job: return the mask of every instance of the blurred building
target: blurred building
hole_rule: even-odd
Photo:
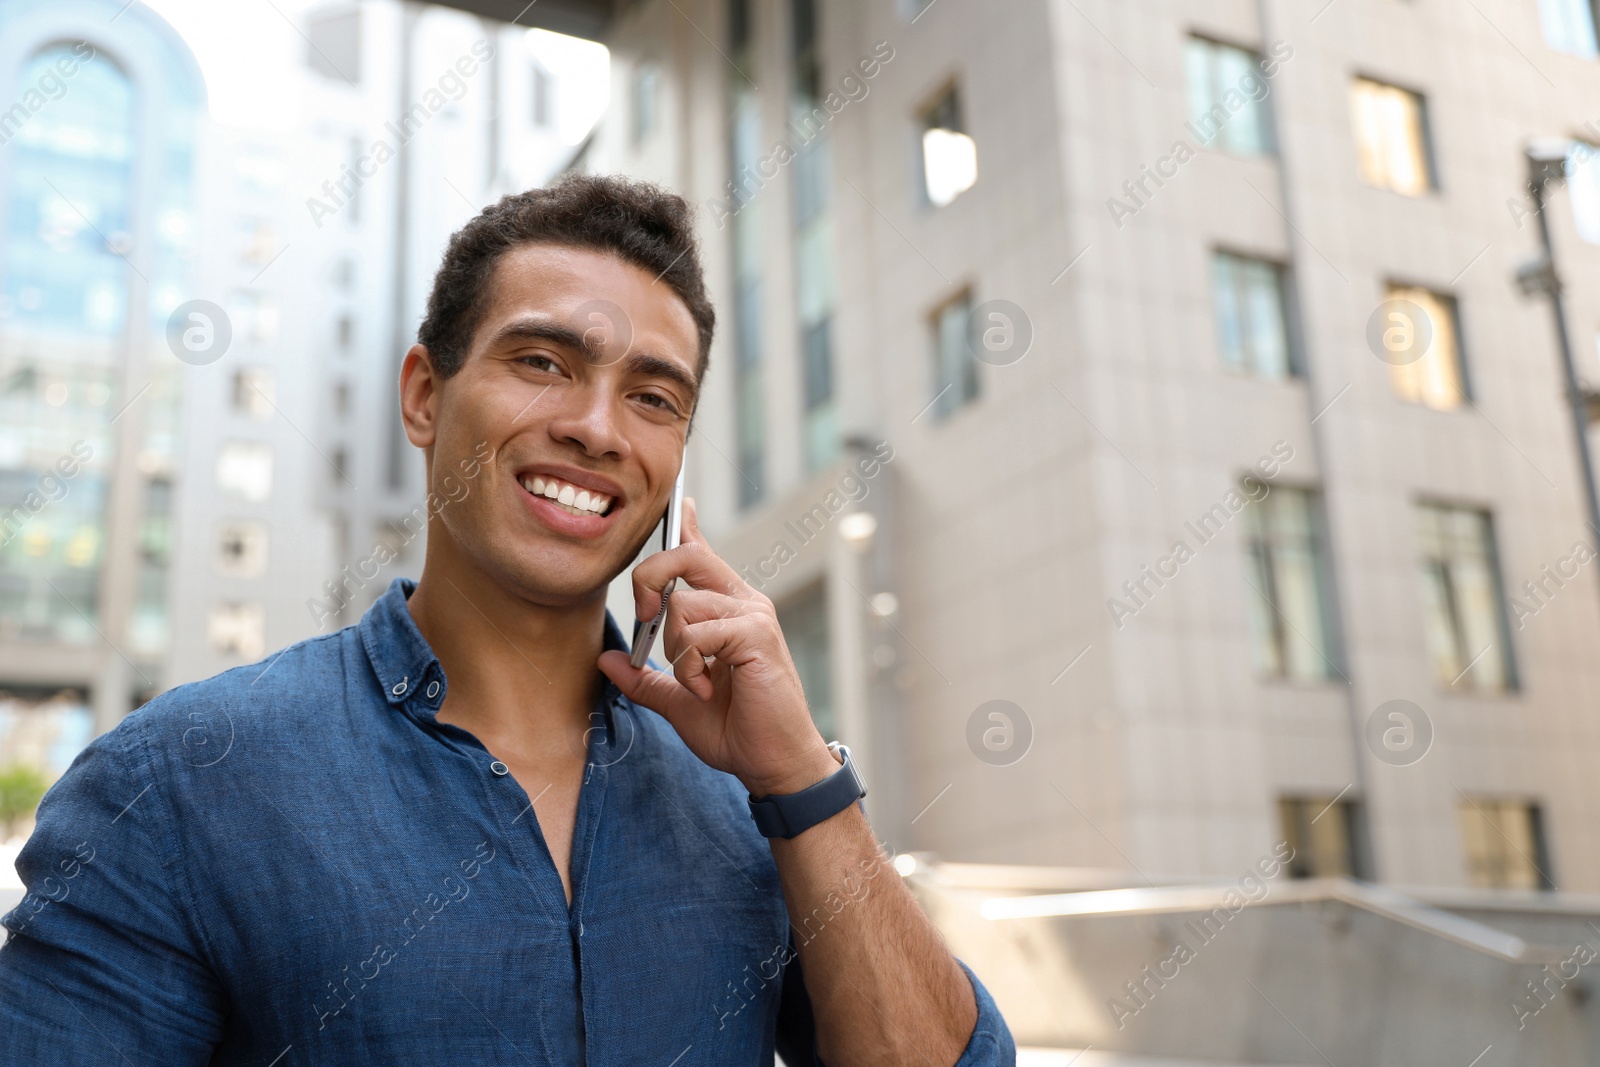
[[[1600,587],[1549,306],[1517,292],[1512,271],[1538,251],[1523,150],[1534,137],[1600,140],[1593,18],[1588,4],[1494,4],[1465,20],[1427,6],[1350,0],[1334,5],[1037,2],[994,9],[954,2],[853,5],[806,0],[645,1],[611,13],[614,107],[580,165],[658,177],[700,203],[722,324],[689,480],[716,541],[779,606],[826,727],[863,750],[875,784],[875,821],[891,841],[966,860],[1117,867],[1150,879],[1229,876],[1283,840],[1297,849],[1293,872],[1437,887],[1600,889],[1588,714],[1600,689]],[[1592,386],[1600,311],[1600,171],[1578,144],[1549,212],[1583,379]]]
[[[298,591],[319,581],[334,566],[325,503],[309,490],[322,459],[306,436],[324,388],[321,359],[304,326],[323,298],[317,281],[278,263],[302,206],[289,178],[309,161],[295,140],[230,131],[207,120],[204,85],[189,49],[164,21],[144,7],[82,0],[58,5],[0,4],[0,83],[13,104],[0,123],[0,392],[4,495],[0,511],[0,765],[26,762],[55,778],[92,736],[162,689],[243,663],[310,633]]]
[[[304,18],[307,132],[324,154],[325,172],[296,190],[311,225],[301,253],[303,268],[333,282],[331,314],[312,328],[327,356],[331,403],[325,407],[318,447],[340,460],[338,477],[323,478],[323,497],[336,520],[336,562],[314,585],[295,590],[303,620],[321,633],[355,621],[395,575],[419,575],[424,551],[426,489],[420,455],[406,440],[398,413],[397,386],[401,361],[416,337],[433,277],[449,235],[502,195],[540,185],[573,154],[570,108],[563,108],[566,69],[541,57],[569,51],[527,27],[441,7],[384,0],[313,7]],[[604,64],[604,50],[590,45],[585,62]]]
[[[563,75],[544,64],[527,28],[394,0],[320,6],[304,15],[303,50],[273,91],[302,118],[270,129],[235,129],[210,120],[201,73],[183,40],[145,5],[75,0],[53,6],[0,2],[0,85],[10,86],[0,120],[0,529],[0,763],[27,761],[57,775],[89,738],[162,689],[255,660],[297,640],[354,621],[394,574],[420,570],[424,492],[420,466],[396,419],[395,383],[445,240],[463,221],[503,193],[536,185],[570,156],[557,108]],[[397,558],[379,573],[371,562],[381,547]]]

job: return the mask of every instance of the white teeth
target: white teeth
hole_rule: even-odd
[[[575,486],[539,476],[526,476],[519,482],[524,489],[534,495],[540,495],[555,501],[574,513],[603,514],[608,510],[613,498],[601,493],[587,490],[580,490]]]

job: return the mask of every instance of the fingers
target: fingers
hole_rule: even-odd
[[[678,718],[700,703],[699,699],[680,685],[669,672],[657,671],[649,667],[633,668],[626,654],[617,650],[611,650],[601,654],[597,662],[601,669],[632,702],[656,711],[675,725]]]
[[[697,590],[706,590],[743,600],[759,602],[766,600],[738,575],[732,566],[718,556],[710,547],[698,525],[693,498],[685,498],[681,544],[679,548],[653,554],[633,569],[632,576],[637,618],[652,619],[659,609],[661,591],[668,580],[676,576]]]
[[[711,698],[713,687],[705,657],[714,655],[714,651],[699,648],[687,634],[691,626],[708,621],[739,618],[750,613],[760,613],[759,606],[727,595],[706,590],[682,589],[674,591],[663,635],[663,646],[674,674],[681,684],[703,701]]]

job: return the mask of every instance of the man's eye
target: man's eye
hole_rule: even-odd
[[[554,360],[547,356],[541,355],[523,356],[521,361],[538,369],[557,369]]]
[[[654,406],[662,410],[676,414],[678,409],[669,399],[659,394],[649,393],[640,394],[640,399],[646,401],[648,406]]]

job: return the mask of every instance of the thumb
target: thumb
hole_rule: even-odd
[[[655,711],[672,722],[683,709],[684,696],[692,696],[678,682],[672,673],[659,671],[649,667],[634,668],[627,654],[618,650],[609,650],[601,654],[597,662],[602,672],[634,703]]]

